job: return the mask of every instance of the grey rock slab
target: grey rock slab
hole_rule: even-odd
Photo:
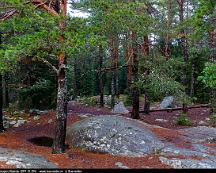
[[[31,168],[56,168],[58,167],[54,164],[48,161],[44,158],[41,156],[33,155],[29,153],[16,150],[3,148],[0,148],[0,161],[3,161],[10,165],[11,164],[16,166],[16,168],[22,168],[26,169]]]
[[[103,116],[89,117],[77,122],[67,128],[67,140],[70,145],[81,148],[83,149],[100,153],[109,153],[115,155],[137,157],[152,153],[154,153],[158,150],[164,147],[164,145],[150,130],[146,128],[146,126],[138,121],[123,117],[119,116],[113,116],[115,115],[110,116],[106,115],[108,116]]]
[[[198,127],[187,128],[179,130],[179,132],[183,133],[185,139],[190,141],[194,143],[205,142],[213,143],[215,142],[216,144],[216,128],[209,127],[203,126],[196,126]]]
[[[216,162],[215,162],[208,160],[198,160],[186,159],[182,159],[174,158],[170,159],[163,157],[159,157],[160,161],[165,164],[169,165],[174,168],[202,168],[202,169],[207,168],[216,168]]]
[[[129,113],[129,112],[124,105],[124,103],[122,102],[118,102],[120,103],[115,104],[114,109],[113,107],[112,113],[117,114],[125,114]]]

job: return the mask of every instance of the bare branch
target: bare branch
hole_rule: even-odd
[[[55,71],[58,76],[59,70],[48,61],[44,59],[39,57],[35,57],[35,59],[44,63]]]

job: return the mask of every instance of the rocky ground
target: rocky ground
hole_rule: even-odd
[[[54,127],[55,112],[51,111],[37,115],[30,116],[22,119],[26,121],[22,125],[14,126],[17,122],[13,125],[4,133],[0,133],[0,168],[28,167],[32,167],[36,168],[40,167],[45,168],[44,163],[47,167],[70,168],[152,168],[216,168],[216,152],[215,135],[216,133],[214,128],[207,127],[209,122],[209,109],[193,109],[189,111],[189,116],[194,123],[195,128],[191,127],[177,126],[174,121],[180,112],[176,111],[170,113],[164,112],[156,112],[149,115],[141,115],[143,128],[149,131],[149,134],[153,134],[154,138],[150,138],[161,144],[159,148],[158,147],[147,154],[143,155],[136,155],[132,157],[130,155],[123,155],[91,152],[87,150],[81,150],[80,148],[69,146],[65,154],[59,154],[55,155],[51,154],[52,149],[51,149]],[[105,108],[102,109],[93,107],[87,107],[70,103],[69,107],[68,126],[81,120],[84,120],[88,117],[92,117],[100,115],[109,116],[113,115],[109,109]],[[27,159],[36,158],[39,163],[28,165],[24,157]],[[200,121],[206,122],[205,126],[199,125]],[[127,113],[124,117],[129,117]],[[8,159],[12,157],[12,161]]]

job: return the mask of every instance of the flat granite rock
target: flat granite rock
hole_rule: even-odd
[[[196,126],[198,127],[187,128],[179,130],[179,132],[181,132],[184,136],[185,139],[190,141],[194,143],[205,142],[212,143],[216,143],[216,128],[209,127],[203,126]]]
[[[45,168],[43,169],[50,168],[58,168],[56,165],[48,161],[44,158],[40,156],[33,155],[29,153],[16,150],[12,149],[2,148],[0,148],[0,161],[3,161],[7,163],[5,164],[11,165],[15,165],[17,169],[18,168],[30,169],[31,168],[36,169]]]
[[[87,150],[99,153],[108,153],[113,155],[126,156],[137,157],[153,153],[161,149],[164,145],[150,130],[146,128],[144,124],[138,121],[127,118],[111,115],[113,116],[99,116],[86,118],[68,127],[67,132],[67,140],[70,145],[81,148]]]

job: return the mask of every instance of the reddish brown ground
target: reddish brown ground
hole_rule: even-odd
[[[25,151],[43,156],[50,161],[56,164],[60,168],[119,168],[114,164],[117,162],[122,162],[126,166],[133,168],[169,168],[169,166],[162,164],[159,160],[157,155],[152,155],[145,157],[134,158],[128,157],[118,157],[106,154],[98,154],[89,152],[74,148],[69,147],[65,154],[51,154],[52,150],[51,147],[38,146],[28,141],[31,138],[44,136],[53,138],[54,132],[54,123],[48,124],[48,121],[55,118],[55,112],[48,112],[50,113],[41,116],[40,120],[35,121],[31,117],[29,118],[30,122],[20,127],[16,128],[11,128],[6,132],[0,134],[0,147],[12,148],[15,149]],[[164,140],[174,143],[179,146],[182,146],[190,148],[190,144],[182,140],[174,129],[184,128],[181,126],[177,126],[173,121],[176,116],[178,112],[167,113],[167,112],[156,112],[149,115],[141,115],[141,120],[148,123],[158,125],[169,128],[172,130],[167,130],[155,128],[151,128],[152,132],[153,130],[157,136]],[[111,114],[109,109],[106,108],[100,109],[92,107],[86,107],[79,105],[71,106],[70,104],[69,109],[68,122],[66,123],[71,124],[81,119],[77,114],[84,113],[88,113],[92,114],[101,115]],[[201,120],[205,120],[205,118],[209,116],[209,110],[203,111],[207,109],[193,109],[189,111],[189,116],[194,122],[198,122]],[[0,168],[13,168],[13,166],[0,162]],[[169,122],[165,123],[155,122],[157,118],[169,120]]]

